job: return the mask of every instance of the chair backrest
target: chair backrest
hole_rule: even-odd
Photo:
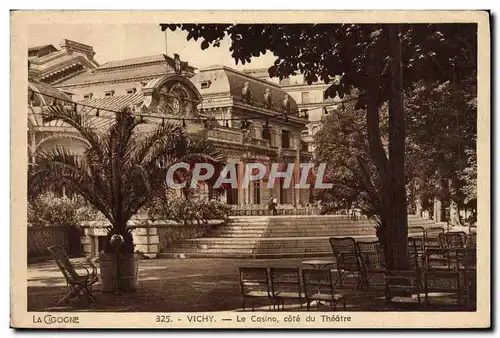
[[[302,270],[302,278],[304,290],[306,297],[319,293],[324,294],[334,295],[334,281],[331,270],[327,269],[317,269],[307,268]]]
[[[444,233],[446,230],[442,227],[430,227],[425,230],[425,247],[439,247],[440,245],[439,239],[439,235]]]
[[[462,231],[457,231],[459,232],[449,232],[442,234],[439,235],[440,243],[441,243],[441,247],[446,248],[463,248],[465,247],[466,237],[467,237],[466,233]]]
[[[239,267],[240,281],[240,286],[242,295],[245,295],[252,291],[263,292],[270,296],[270,292],[268,271],[268,267]]]
[[[385,259],[383,251],[378,241],[366,242],[362,242],[358,241],[356,244],[361,263],[364,268],[368,270],[384,270],[386,267]]]
[[[270,269],[271,291],[271,295],[275,296],[280,293],[301,293],[300,272],[299,268],[287,267],[271,267]]]
[[[455,254],[453,249],[443,248],[429,247],[431,248],[426,248],[425,259],[425,264],[426,270],[451,270],[456,267]]]
[[[410,297],[415,294],[420,300],[420,285],[418,272],[411,270],[388,270],[385,275],[386,293],[386,297],[387,301],[391,301],[395,297]]]
[[[426,232],[426,231],[423,227],[419,226],[412,226],[408,227],[408,236],[411,237],[418,237],[425,238]]]
[[[67,282],[70,283],[74,282],[78,277],[78,275],[71,262],[66,254],[64,250],[61,246],[51,246],[47,248],[53,257],[57,265],[64,276]]]
[[[425,230],[425,232],[427,237],[436,237],[440,234],[445,232],[445,231],[444,227],[439,227],[433,226],[435,227],[430,227]]]
[[[337,262],[337,268],[348,271],[360,271],[360,263],[355,239],[351,237],[333,237],[329,239],[335,258]]]
[[[477,259],[476,248],[474,247],[474,248],[455,249],[456,264],[456,268],[459,270],[476,270],[477,264]]]
[[[435,270],[475,270],[477,262],[476,255],[476,248],[426,248],[426,269],[430,271]]]
[[[470,233],[467,235],[466,242],[466,247],[469,248],[476,248],[477,233]]]
[[[422,241],[424,240],[420,238],[409,237],[408,240],[408,252],[409,266],[411,270],[418,270],[422,265],[422,260],[423,254],[422,250],[423,246]]]

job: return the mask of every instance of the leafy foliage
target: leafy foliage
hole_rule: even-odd
[[[109,129],[101,130],[97,129],[90,120],[85,120],[71,107],[52,106],[43,110],[45,121],[61,120],[75,129],[90,145],[83,156],[77,156],[67,149],[60,147],[43,150],[37,154],[36,163],[30,170],[29,181],[29,192],[32,197],[43,191],[62,184],[81,196],[103,214],[112,224],[109,235],[118,234],[124,237],[123,252],[133,253],[133,244],[131,232],[127,227],[127,221],[156,196],[163,193],[167,189],[165,180],[168,167],[176,162],[206,162],[218,167],[223,165],[224,157],[218,149],[200,139],[187,135],[184,129],[179,125],[168,123],[154,126],[151,131],[140,131],[141,121],[132,115],[130,108],[125,108],[122,113],[116,115],[114,121]],[[109,246],[106,251],[111,252]]]
[[[396,25],[385,24],[160,24],[162,30],[170,29],[174,31],[180,28],[188,33],[187,40],[201,41],[201,49],[220,46],[220,42],[227,37],[231,39],[230,53],[237,63],[250,63],[252,58],[272,52],[277,58],[273,66],[269,68],[269,75],[283,78],[301,73],[309,84],[318,81],[331,83],[337,75],[342,75],[341,81],[332,85],[326,93],[329,97],[335,97],[337,92],[341,98],[353,88],[365,88],[371,78],[367,71],[373,61],[369,54],[376,45],[380,45],[376,68],[380,70],[375,80],[381,94],[378,100],[381,104],[388,99],[388,80],[390,59],[388,29]],[[449,78],[451,76],[461,77],[476,68],[476,24],[400,24],[400,37],[402,42],[403,66],[405,86],[410,86],[416,80]]]
[[[328,206],[331,211],[338,211],[353,208],[360,208],[365,215],[378,221],[376,206],[381,207],[378,197],[380,186],[373,163],[369,153],[366,129],[366,116],[363,110],[356,110],[355,102],[351,100],[331,114],[326,117],[323,127],[315,136],[316,152],[316,163],[327,163],[327,168],[325,174],[325,180],[333,184],[333,188],[321,191],[318,197]]]
[[[155,198],[148,209],[150,219],[172,220],[183,224],[206,223],[210,220],[226,220],[231,210],[230,206],[219,201],[215,200],[186,198],[171,194],[166,198]]]
[[[477,24],[447,24],[250,24],[161,24],[162,30],[179,28],[188,32],[187,39],[201,40],[201,48],[218,47],[226,36],[231,39],[230,53],[236,62],[247,63],[253,58],[270,51],[277,59],[269,69],[269,76],[282,78],[301,73],[309,84],[320,80],[331,85],[325,92],[325,98],[338,96],[342,98],[353,90],[359,90],[355,109],[366,109],[366,126],[369,151],[380,186],[378,197],[380,208],[376,208],[381,221],[380,241],[386,255],[386,261],[390,268],[406,269],[408,265],[407,254],[407,214],[405,178],[405,124],[403,92],[419,81],[433,82],[460,81],[475,72],[477,60]],[[383,143],[380,119],[380,108],[387,102],[389,111],[387,143]],[[339,81],[332,81],[340,77]]]
[[[51,193],[43,193],[28,203],[28,224],[32,226],[79,226],[82,221],[97,220],[103,216],[81,197],[67,198],[69,197],[57,197]]]
[[[419,189],[424,196],[426,190],[431,190],[436,194],[440,188],[446,188],[446,198],[453,198],[460,206],[472,199],[476,198],[475,192],[477,169],[476,164],[477,115],[476,98],[477,85],[475,76],[456,83],[450,81],[427,83],[421,81],[415,84],[406,96],[405,105],[408,130],[407,147],[407,176],[411,179],[420,179]],[[448,187],[449,180],[453,184]]]

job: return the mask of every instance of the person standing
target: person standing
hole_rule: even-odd
[[[275,199],[271,197],[269,202],[268,204],[268,208],[270,212],[271,215],[271,212],[273,216],[276,215],[277,215],[277,203],[276,199]]]

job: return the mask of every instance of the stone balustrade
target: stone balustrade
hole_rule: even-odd
[[[267,205],[250,204],[248,205],[233,205],[229,215],[233,216],[266,216],[272,214]],[[299,206],[295,207],[292,205],[283,205],[277,205],[277,215],[319,215],[320,208],[313,206]]]
[[[171,245],[177,241],[189,238],[197,238],[202,236],[212,228],[210,227],[224,223],[220,220],[214,220],[210,221],[206,224],[183,224],[172,221],[141,219],[139,220],[132,220],[128,222],[128,227],[132,233],[135,252],[138,252],[149,258],[156,258],[159,253],[168,249]],[[98,256],[103,249],[105,244],[107,233],[107,228],[110,224],[106,221],[94,221],[82,223],[82,232],[81,241],[84,255],[93,257]]]

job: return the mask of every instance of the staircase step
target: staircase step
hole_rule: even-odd
[[[372,221],[365,219],[354,221],[345,216],[278,216],[274,217],[264,216],[246,216],[244,217],[231,217],[226,224],[215,225],[204,237],[179,241],[160,254],[160,257],[189,257],[266,258],[299,257],[319,257],[332,256],[331,247],[329,241],[329,237],[352,237],[360,241],[376,241],[375,230],[375,225]],[[438,225],[431,220],[426,220],[416,216],[408,217],[409,226],[419,226],[426,228]]]

